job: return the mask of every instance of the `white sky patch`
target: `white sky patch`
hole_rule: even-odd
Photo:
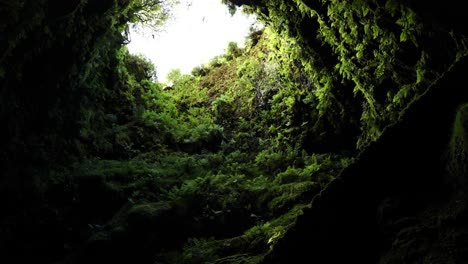
[[[174,10],[174,19],[168,21],[163,32],[155,34],[147,32],[143,33],[139,33],[135,31],[130,31],[131,41],[128,45],[129,51],[133,54],[142,54],[152,61],[156,67],[158,80],[162,82],[166,82],[166,76],[169,71],[173,69],[180,69],[182,73],[189,74],[194,67],[206,63],[214,56],[223,54],[228,42],[233,41],[237,42],[242,47],[249,32],[249,28],[257,21],[254,17],[245,15],[239,9],[234,16],[230,15],[227,7],[221,3],[221,0],[180,0],[180,4]]]

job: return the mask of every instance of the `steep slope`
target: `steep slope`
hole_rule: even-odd
[[[304,260],[321,263],[359,262],[364,263],[461,263],[466,260],[466,245],[464,241],[466,224],[463,220],[466,213],[466,186],[459,184],[466,181],[448,173],[446,159],[456,113],[468,99],[468,92],[459,86],[465,77],[468,66],[468,60],[463,58],[434,83],[428,92],[410,106],[399,122],[387,128],[377,142],[373,143],[358,156],[355,162],[348,167],[317,196],[313,200],[310,209],[304,210],[304,215],[299,217],[295,227],[280,241],[264,263],[299,263]]]

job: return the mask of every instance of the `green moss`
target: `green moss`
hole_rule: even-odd
[[[455,117],[450,140],[449,144],[448,157],[448,162],[447,166],[449,172],[456,184],[464,184],[466,181],[466,176],[468,160],[468,133],[467,129],[468,125],[468,104],[464,104],[459,107]]]
[[[278,186],[274,188],[280,195],[274,198],[268,203],[268,207],[271,213],[276,214],[285,210],[289,209],[299,202],[303,202],[305,193],[310,193],[305,197],[312,197],[320,191],[320,186],[316,183],[308,181],[304,181],[306,182],[301,182],[285,184]]]
[[[183,254],[181,259],[176,262],[181,263],[188,264],[207,263],[214,263],[219,257],[217,252],[220,246],[219,242],[213,239],[198,239],[194,238],[189,240],[188,244],[185,246]]]
[[[264,247],[267,246],[271,249],[276,243],[286,232],[291,226],[293,226],[298,215],[302,214],[302,210],[308,206],[303,204],[297,204],[290,210],[286,213],[274,219],[263,224],[257,225],[246,231],[244,235],[247,240],[257,243],[259,243],[262,245],[256,245]]]
[[[303,208],[308,207],[305,205],[296,205],[288,212],[270,221],[256,225],[249,229],[243,234],[237,237],[217,240],[213,238],[190,238],[184,247],[183,252],[177,257],[172,259],[169,263],[182,263],[186,264],[203,263],[233,263],[261,263],[264,256],[287,231],[294,223],[297,216],[301,214]]]
[[[148,217],[157,217],[158,214],[163,211],[171,209],[171,205],[166,202],[157,202],[155,203],[151,203],[139,204],[135,205],[129,210],[129,214],[140,215]]]

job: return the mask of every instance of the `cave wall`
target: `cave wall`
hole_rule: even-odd
[[[424,221],[421,217],[422,212],[436,204],[448,205],[454,194],[453,181],[447,173],[444,159],[446,155],[453,123],[458,107],[468,100],[468,91],[461,86],[468,70],[468,61],[465,56],[432,85],[429,91],[406,109],[401,121],[387,128],[378,141],[369,145],[359,156],[356,162],[344,170],[337,179],[329,184],[326,189],[313,199],[310,209],[304,210],[304,214],[299,217],[295,227],[280,242],[266,259],[264,263],[301,263],[301,259],[313,263],[342,263],[346,262],[375,263],[379,262],[382,255],[390,249],[398,234],[406,228],[422,228]],[[401,256],[403,263],[422,263],[425,256]],[[445,235],[424,234],[426,240],[434,242]],[[431,253],[431,247],[427,246],[420,252]],[[448,261],[462,257],[455,254]],[[453,245],[450,252],[456,252],[457,246]],[[435,213],[429,217],[444,217]]]

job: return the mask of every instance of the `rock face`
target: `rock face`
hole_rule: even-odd
[[[466,236],[462,230],[468,226],[462,220],[466,214],[463,191],[455,194],[449,178],[444,160],[450,139],[453,122],[458,107],[468,101],[468,90],[462,86],[468,67],[468,58],[462,58],[432,86],[426,94],[409,106],[399,122],[387,128],[379,140],[369,145],[359,156],[356,162],[348,167],[313,200],[311,208],[304,211],[303,215],[299,217],[295,227],[280,241],[271,253],[265,259],[263,263],[459,263],[468,256],[463,248],[467,248]]]

